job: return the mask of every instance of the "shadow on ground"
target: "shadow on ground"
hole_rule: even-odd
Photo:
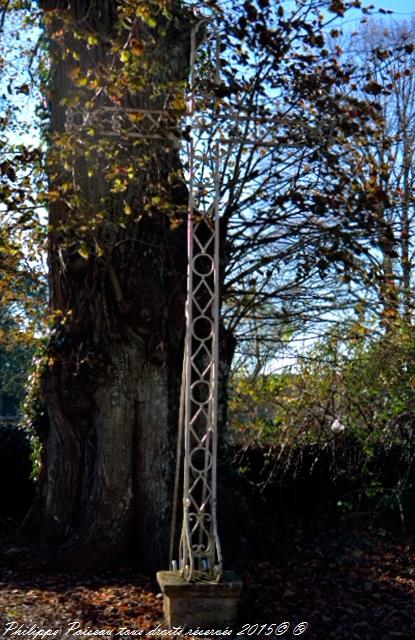
[[[275,548],[269,548],[271,560],[265,559],[267,550],[263,549],[262,560],[248,559],[229,568],[237,569],[244,580],[237,631],[244,632],[239,636],[265,639],[268,630],[268,637],[303,638],[310,640],[415,640],[415,553],[412,545],[377,528],[358,532],[345,528],[304,533],[298,525],[287,535],[274,542]],[[154,578],[140,575],[124,565],[117,570],[96,575],[76,575],[39,571],[30,568],[30,556],[16,552],[10,554],[10,543],[7,549],[3,544],[3,558],[0,573],[0,638],[12,637],[4,634],[6,625],[15,622],[28,628],[34,624],[41,628],[60,629],[63,638],[71,623],[80,623],[78,629],[93,631],[99,629],[109,630],[113,638],[122,628],[143,630],[143,636],[162,622],[162,604],[154,585]],[[308,622],[308,629],[296,636],[292,633],[301,631],[300,622]],[[290,622],[290,628],[282,635],[282,622]],[[260,629],[265,624],[274,627]]]

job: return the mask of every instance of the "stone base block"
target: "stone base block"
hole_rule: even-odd
[[[180,575],[179,571],[159,571],[156,576],[162,592],[165,620],[169,627],[183,626],[194,628],[198,626],[204,629],[221,629],[235,624],[237,613],[237,604],[243,583],[234,572],[225,572],[222,581],[218,583],[204,581],[187,583]]]

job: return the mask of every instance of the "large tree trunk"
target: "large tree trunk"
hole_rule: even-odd
[[[50,176],[51,193],[49,253],[52,309],[57,321],[43,363],[40,388],[46,407],[47,427],[42,434],[42,467],[37,496],[25,526],[34,529],[55,553],[53,557],[82,566],[100,565],[131,549],[147,569],[166,567],[183,340],[186,260],[185,225],[179,223],[186,206],[186,191],[180,178],[180,162],[177,148],[170,143],[136,144],[120,139],[100,149],[100,132],[92,136],[90,154],[83,141],[51,143]],[[147,59],[157,64],[159,88],[147,86],[136,94],[128,87],[120,91],[112,104],[109,90],[85,89],[79,79],[90,69],[105,69],[105,65],[121,65],[119,53],[111,52],[118,3],[114,0],[71,0],[67,2],[47,0],[42,7],[49,12],[48,28],[52,43],[51,120],[52,133],[63,134],[67,115],[63,102],[78,91],[78,106],[84,106],[93,93],[93,108],[117,104],[129,108],[162,108],[186,76],[189,41],[189,20],[178,2],[172,2],[173,19],[160,15],[157,27],[136,20],[133,36],[150,45]],[[115,165],[140,167],[125,190],[117,193],[113,182],[102,179]],[[132,34],[116,35],[129,51]],[[71,24],[86,37],[74,39]],[[147,65],[147,84],[156,79]],[[62,55],[65,48],[76,51],[75,57]]]

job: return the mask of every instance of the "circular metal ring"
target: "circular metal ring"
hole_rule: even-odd
[[[193,383],[190,388],[191,392],[191,400],[199,405],[205,405],[211,400],[212,396],[212,391],[210,383],[202,380],[198,380]]]
[[[214,269],[214,264],[213,259],[210,255],[201,253],[196,255],[193,259],[193,269],[196,274],[202,277],[206,277],[212,274]]]
[[[202,447],[197,447],[192,450],[190,457],[190,465],[194,471],[200,473],[211,468],[212,466],[212,456],[211,452]]]
[[[205,341],[211,338],[213,334],[213,330],[214,326],[212,319],[205,315],[200,315],[193,320],[192,327],[192,333],[195,338],[201,341]]]

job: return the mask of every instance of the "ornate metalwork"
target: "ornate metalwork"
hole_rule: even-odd
[[[185,131],[181,130],[180,121],[166,109],[158,110],[103,106],[88,110],[78,106],[66,108],[66,131],[78,135],[87,129],[92,137],[111,137],[140,140],[147,144],[173,145],[180,149],[186,140],[185,158],[188,172],[188,252],[186,326],[175,494],[175,504],[179,490],[179,474],[183,465],[183,507],[179,554],[179,569],[186,582],[197,579],[220,580],[223,572],[222,557],[217,524],[217,478],[219,343],[219,275],[220,169],[222,155],[229,157],[233,144],[263,147],[298,147],[304,144],[304,129],[301,121],[263,115],[257,116],[253,113],[228,107],[228,113],[214,113],[215,97],[205,92],[205,86],[219,87],[221,82],[219,30],[212,15],[206,16],[193,5],[196,21],[191,31],[190,82]],[[204,66],[202,83],[196,76],[198,42],[204,41]],[[173,559],[176,525],[176,503],[173,510],[170,562],[175,566]],[[206,104],[211,109],[210,116],[205,115]],[[210,69],[210,83],[205,82]],[[291,139],[287,143],[287,131]]]
[[[196,22],[191,32],[191,70],[185,133],[181,131],[177,118],[170,115],[168,110],[133,109],[115,106],[98,106],[90,110],[79,106],[66,108],[66,132],[80,136],[86,130],[90,136],[98,138],[114,137],[133,141],[141,138],[146,145],[152,143],[182,147],[183,139],[187,140],[186,154],[189,180],[188,225],[188,293],[186,307],[186,334],[184,358],[181,419],[184,430],[184,449],[179,451],[179,458],[184,459],[183,502],[183,518],[179,554],[180,569],[187,582],[201,576],[217,580],[222,576],[222,559],[217,529],[216,498],[218,379],[219,290],[219,140],[212,145],[209,122],[200,115],[200,106],[207,96],[198,92],[198,83],[195,75],[198,40],[213,41],[212,81],[217,85],[220,81],[218,34],[214,27],[201,33],[205,24],[212,20],[195,10]]]
[[[179,553],[179,568],[185,580],[190,581],[201,577],[220,580],[222,573],[222,557],[217,527],[216,494],[218,393],[219,291],[219,201],[220,193],[219,174],[220,153],[218,141],[212,143],[212,135],[201,119],[197,117],[197,104],[195,73],[196,43],[198,33],[207,19],[202,16],[193,29],[191,37],[191,70],[188,120],[191,133],[188,144],[189,202],[188,225],[188,296],[186,308],[186,339],[183,387],[184,410],[182,416],[184,422],[183,517]],[[210,34],[216,43],[217,35],[213,29]],[[215,71],[217,82],[219,69],[216,64]]]
[[[215,102],[215,98],[206,94],[196,76],[198,41],[202,40],[211,66],[204,64],[204,81],[207,67],[211,70],[211,85],[218,88],[221,83],[219,29],[210,15],[206,16],[194,8],[197,20],[191,32],[190,77],[186,129],[182,132],[176,118],[172,118],[168,110],[132,109],[121,107],[98,107],[92,110],[67,107],[66,128],[68,132],[78,133],[89,127],[95,137],[117,137],[158,144],[182,147],[183,140],[187,141],[186,156],[188,172],[188,252],[186,329],[179,427],[177,473],[174,503],[179,491],[178,477],[183,461],[183,507],[179,554],[179,569],[186,582],[197,579],[220,580],[223,572],[221,548],[218,533],[216,507],[217,495],[218,390],[219,378],[219,269],[220,167],[222,154],[229,156],[231,146],[238,143],[263,147],[277,147],[280,143],[276,125],[286,127],[291,131],[301,131],[301,123],[269,117],[255,118],[254,114],[234,111],[220,115],[220,120],[227,125],[225,134],[218,126],[218,114],[213,118],[204,116],[204,105]],[[170,561],[175,565],[173,558],[176,523],[176,503],[173,509]],[[296,134],[297,140],[285,146],[301,146],[301,135]]]
[[[97,136],[156,141],[166,144],[172,143],[181,147],[182,134],[176,120],[171,118],[167,109],[163,110],[156,110],[120,107],[108,107],[104,106],[90,110],[80,107],[66,107],[66,129],[70,132],[90,128]]]

